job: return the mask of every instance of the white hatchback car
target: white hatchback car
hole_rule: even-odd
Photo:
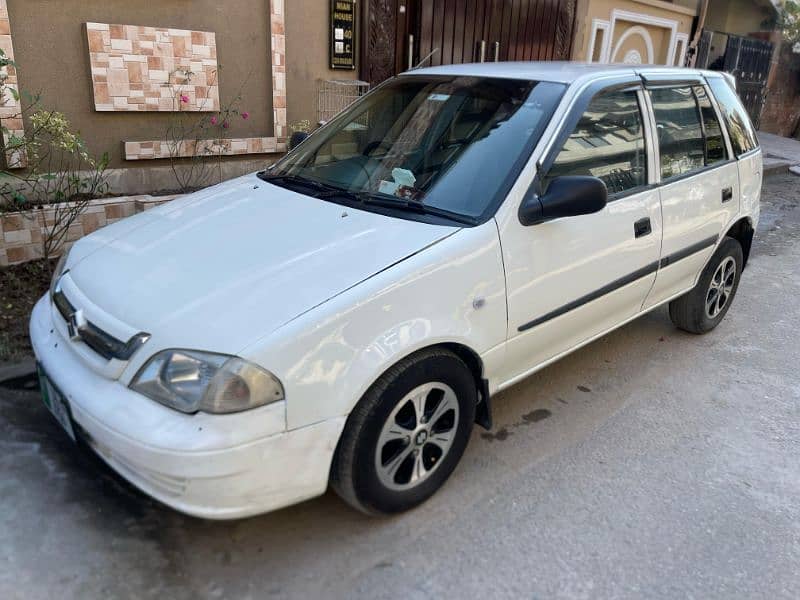
[[[182,512],[209,518],[237,518],[278,508],[324,493],[329,483],[350,505],[369,513],[392,513],[413,507],[431,496],[457,467],[475,422],[490,428],[490,397],[577,348],[666,302],[675,325],[698,334],[713,329],[729,309],[748,255],[759,212],[762,158],[750,121],[728,80],[719,73],[661,68],[543,63],[496,63],[419,69],[387,81],[320,129],[271,168],[205,190],[99,230],[76,243],[57,269],[50,293],[35,305],[30,327],[47,405],[72,437],[84,440],[116,471],[150,495]]]

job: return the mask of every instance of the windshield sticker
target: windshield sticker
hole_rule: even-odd
[[[442,102],[446,101],[450,98],[450,94],[434,93],[428,96],[428,100],[433,101]]]
[[[392,170],[392,176],[394,181],[381,180],[379,186],[379,192],[384,194],[405,197],[407,194],[407,190],[413,190],[416,178],[410,170],[397,167]]]

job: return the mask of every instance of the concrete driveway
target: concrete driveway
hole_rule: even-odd
[[[718,329],[702,338],[674,330],[664,309],[657,310],[563,360],[495,399],[496,425],[491,434],[477,428],[459,469],[441,492],[419,510],[391,519],[369,519],[349,509],[332,494],[276,513],[237,522],[215,523],[184,517],[143,497],[113,475],[97,460],[72,446],[42,405],[35,390],[0,390],[0,597],[5,599],[102,598],[399,598],[453,597],[620,598],[796,598],[800,597],[800,209],[800,178],[782,174],[767,181],[758,238],[732,310]]]

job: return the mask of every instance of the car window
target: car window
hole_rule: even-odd
[[[616,194],[647,185],[647,159],[645,147],[641,112],[635,91],[602,92],[594,97],[560,151],[543,181],[544,190],[556,176],[585,175],[597,177],[604,181],[610,194]]]
[[[697,86],[693,88],[700,109],[705,137],[706,164],[710,165],[727,159],[727,150],[724,141],[720,123],[715,110],[703,86]]]
[[[689,86],[678,88],[662,88],[650,90],[659,143],[661,178],[666,179],[682,175],[705,166],[705,157],[704,142],[698,107],[692,90]]]
[[[738,156],[756,148],[758,144],[754,130],[746,111],[740,101],[736,93],[726,80],[716,77],[709,77],[708,83],[720,107],[727,125],[734,153]]]
[[[420,208],[429,207],[475,219],[494,210],[506,195],[539,140],[566,88],[563,84],[512,79],[464,76],[431,76],[421,74],[398,77],[385,83],[338,115],[333,121],[276,164],[269,172],[269,176],[299,178],[316,186],[331,188],[323,197],[336,198],[336,190],[377,202],[400,199],[392,205],[410,204],[408,213],[419,214]],[[371,204],[362,201],[360,205],[368,209]]]

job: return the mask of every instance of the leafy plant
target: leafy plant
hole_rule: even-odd
[[[297,132],[306,133],[311,133],[312,127],[310,120],[304,119],[291,124],[290,123],[289,127],[292,133],[299,133]]]
[[[231,101],[215,112],[201,112],[211,100],[209,94],[217,79],[218,71],[213,71],[212,80],[208,82],[206,96],[200,99],[198,105],[199,111],[187,109],[191,98],[185,91],[196,74],[188,70],[177,70],[170,74],[169,82],[164,85],[170,89],[170,96],[173,100],[173,112],[165,133],[171,169],[178,187],[184,193],[209,184],[215,172],[220,182],[222,178],[221,169],[222,157],[226,152],[226,134],[234,119],[239,118],[246,120],[251,116],[247,111],[239,110],[242,99],[241,88]]]
[[[107,153],[98,158],[91,156],[82,137],[72,130],[69,122],[63,113],[42,108],[40,95],[28,98],[17,114],[6,118],[27,119],[28,125],[23,132],[14,132],[3,126],[5,164],[0,174],[0,212],[36,210],[36,219],[40,221],[42,236],[42,256],[47,259],[58,253],[66,240],[70,228],[86,209],[91,200],[108,192],[106,169],[110,159]],[[0,49],[0,72],[6,73],[6,77],[0,77],[0,96],[6,104],[10,94],[19,105],[19,95],[7,84],[7,67],[14,65]],[[27,165],[22,170],[9,157],[25,156]]]
[[[792,0],[786,0],[778,10],[778,15],[775,24],[776,28],[782,31],[783,37],[792,47],[793,53],[800,54],[800,2]]]

